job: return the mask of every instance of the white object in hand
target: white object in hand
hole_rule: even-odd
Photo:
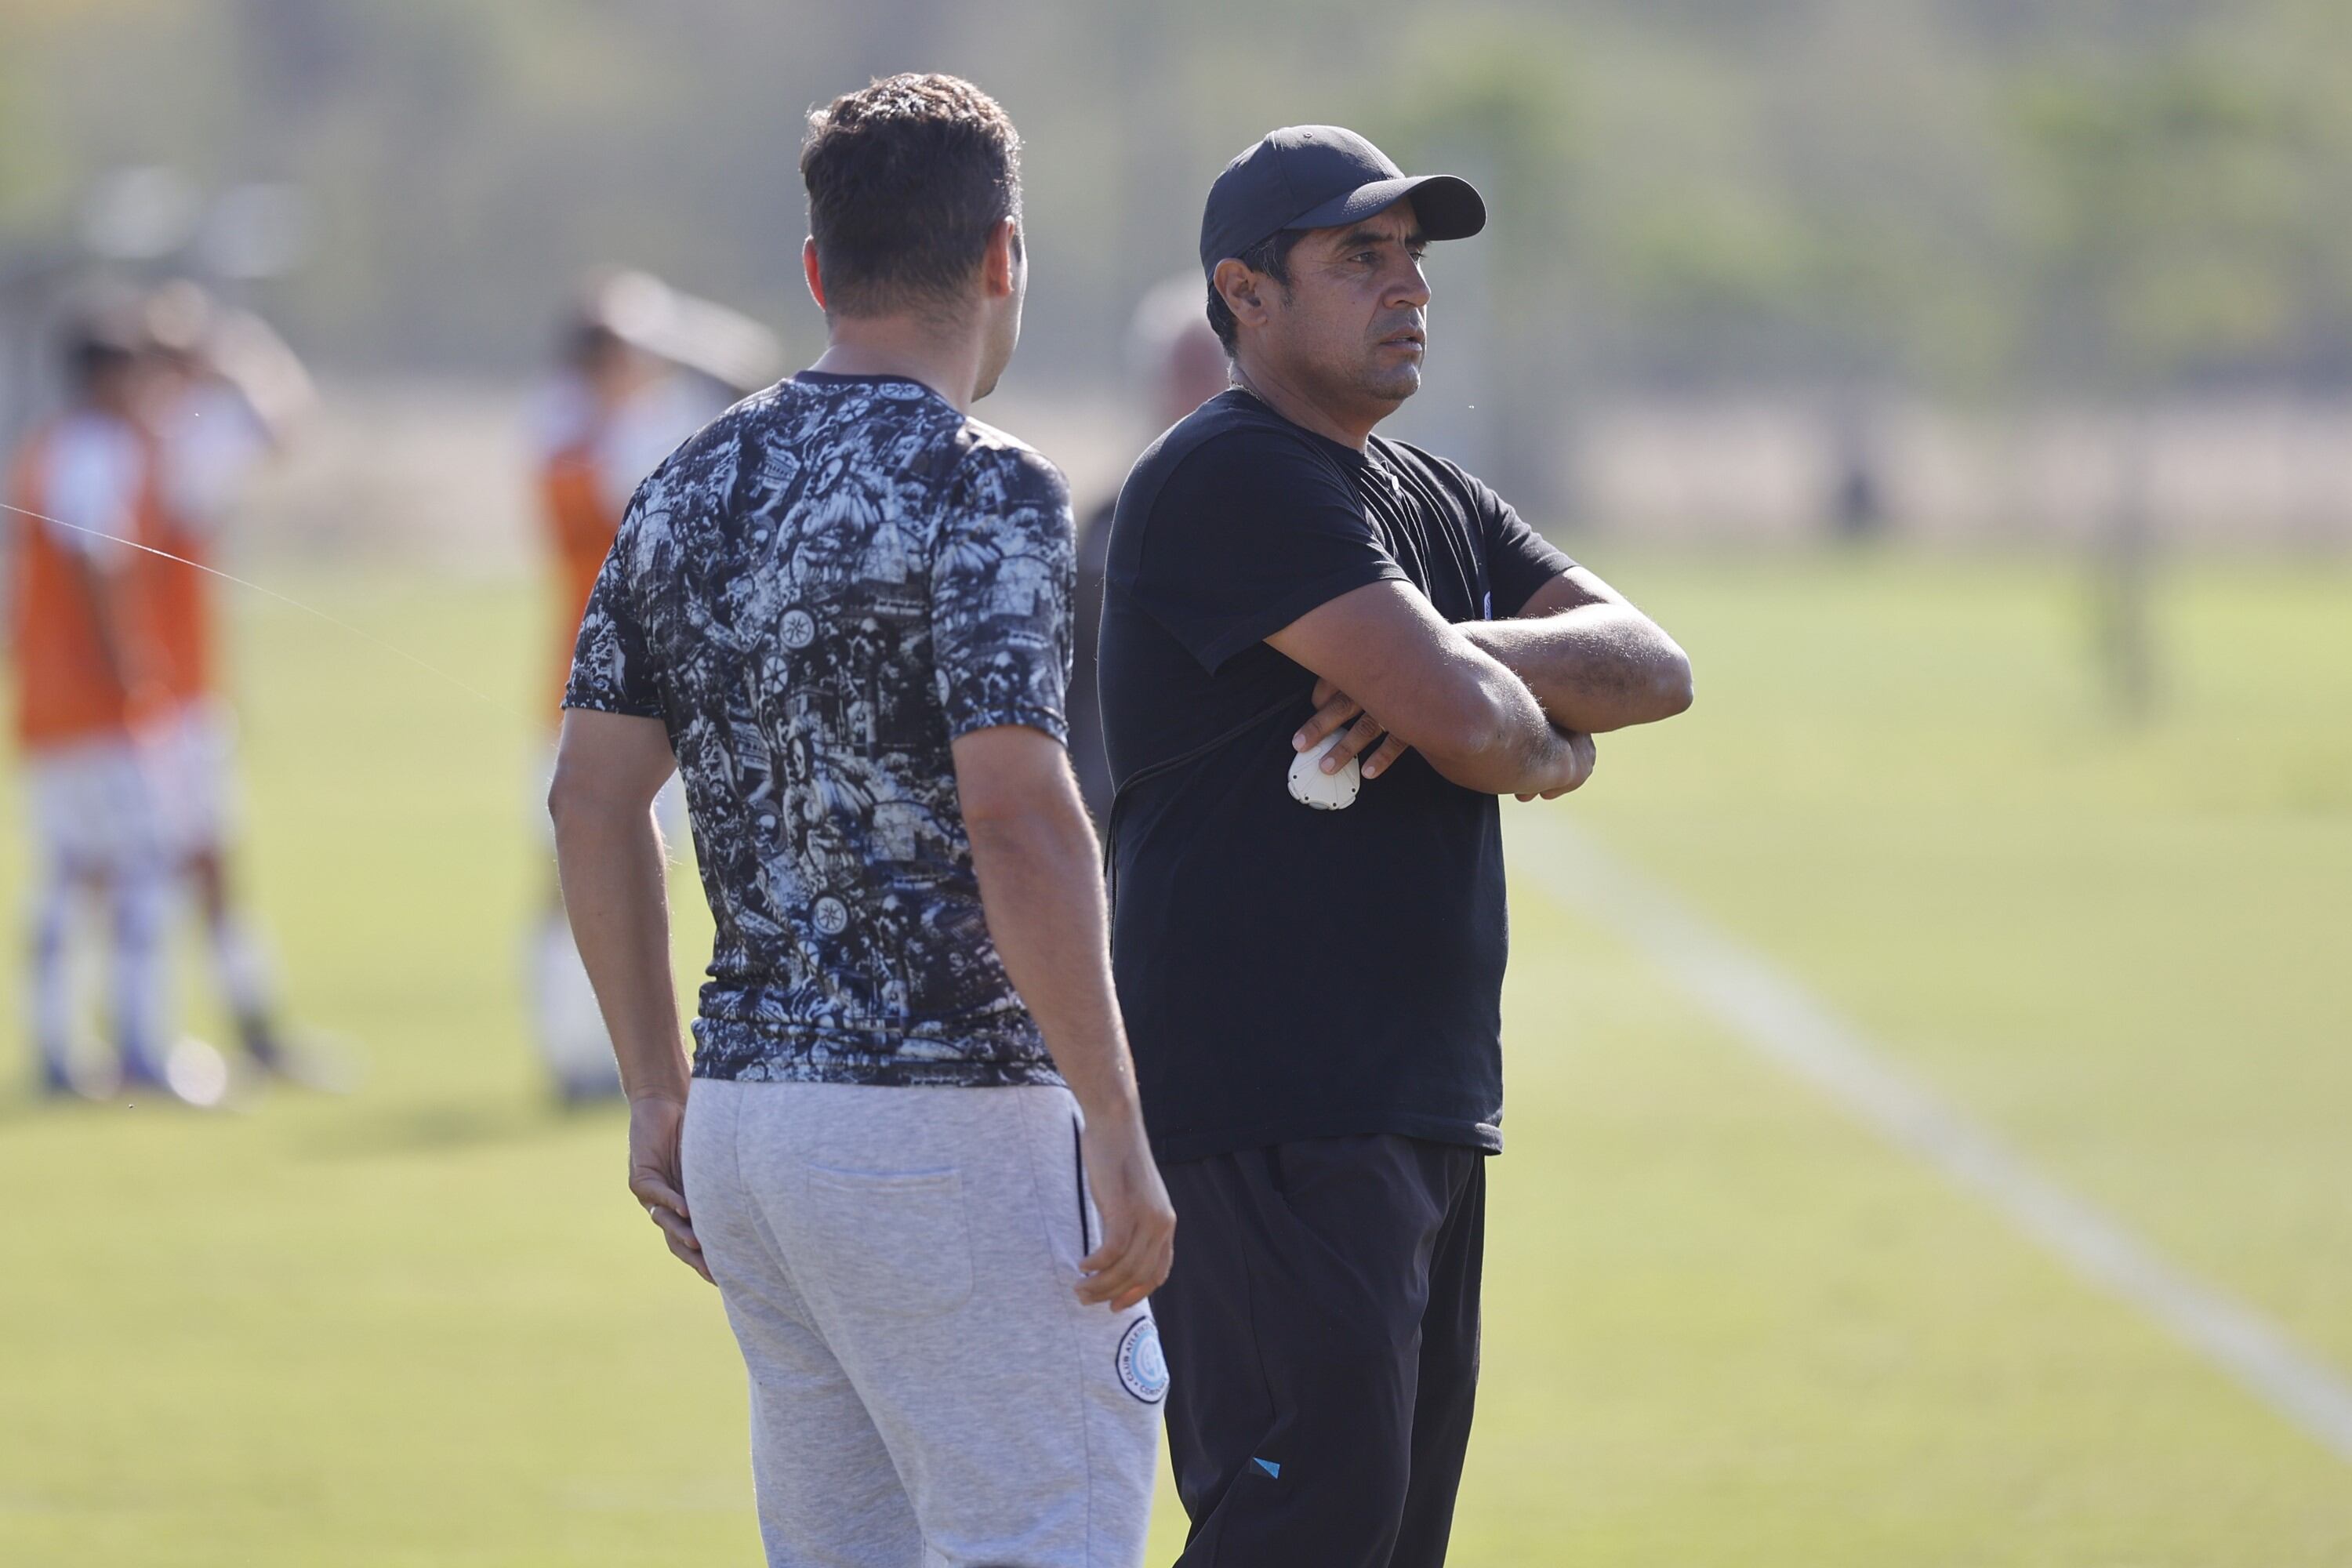
[[[1361,786],[1360,762],[1351,756],[1338,771],[1326,774],[1319,765],[1323,758],[1343,741],[1348,731],[1344,727],[1310,750],[1296,754],[1288,771],[1288,787],[1293,798],[1317,810],[1342,810],[1354,803]]]

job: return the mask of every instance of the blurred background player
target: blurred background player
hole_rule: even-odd
[[[1149,400],[1148,411],[1154,437],[1230,385],[1230,367],[1223,348],[1200,308],[1200,284],[1188,274],[1163,280],[1139,301],[1129,333],[1129,355],[1133,375]],[[1071,758],[1083,797],[1100,835],[1106,830],[1112,794],[1097,684],[1097,652],[1110,527],[1118,498],[1115,490],[1087,515],[1079,531],[1076,562],[1074,665],[1068,695]]]
[[[103,910],[113,949],[109,1020],[123,1089],[168,1086],[170,1028],[164,959],[171,874],[143,748],[165,702],[135,544],[163,537],[164,503],[157,443],[139,417],[144,361],[136,307],[111,300],[79,311],[65,329],[66,407],[30,435],[15,458],[10,516],[15,535],[13,636],[18,743],[36,843],[29,999],[41,1089],[51,1096],[113,1089],[78,1054],[71,942],[79,913],[91,902]],[[216,1093],[220,1076],[184,1058],[181,1076],[199,1099]]]
[[[766,329],[735,311],[680,292],[645,272],[602,271],[588,280],[563,327],[558,374],[541,396],[537,423],[541,494],[555,594],[546,712],[555,722],[583,612],[636,486],[679,445],[740,395],[768,382],[782,365],[781,345]],[[560,1099],[570,1103],[611,1097],[621,1091],[614,1059],[590,983],[575,950],[551,865],[542,910],[530,939],[528,955],[536,1038]],[[675,779],[661,801],[667,816],[680,816]]]
[[[335,1088],[339,1078],[315,1043],[296,1043],[284,1025],[266,951],[230,873],[229,850],[234,836],[235,721],[223,682],[217,579],[207,570],[236,501],[256,468],[284,446],[295,424],[316,399],[310,378],[291,349],[257,315],[223,307],[194,282],[180,280],[159,287],[145,302],[143,403],[160,467],[153,545],[163,553],[140,556],[143,611],[151,617],[162,706],[149,752],[163,843],[178,879],[193,896],[205,929],[206,952],[243,1050],[254,1066],[273,1076],[319,1088]]]

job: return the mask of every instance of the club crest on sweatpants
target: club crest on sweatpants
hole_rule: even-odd
[[[1131,1396],[1148,1405],[1157,1405],[1165,1398],[1169,1384],[1169,1374],[1154,1320],[1148,1315],[1138,1318],[1124,1333],[1118,1349],[1116,1365],[1122,1385]]]

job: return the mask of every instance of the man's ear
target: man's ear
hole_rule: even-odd
[[[1013,293],[1016,261],[1021,244],[1016,219],[1009,216],[999,221],[989,235],[983,253],[982,279],[984,296],[992,299],[1008,298]]]
[[[822,311],[826,308],[817,249],[813,236],[804,239],[803,259],[805,283],[813,299]]]
[[[1263,326],[1270,313],[1264,299],[1264,278],[1237,258],[1221,260],[1213,275],[1213,283],[1237,321],[1253,326]]]

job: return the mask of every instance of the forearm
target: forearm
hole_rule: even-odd
[[[246,404],[269,447],[281,448],[297,423],[316,404],[317,393],[307,368],[284,340],[257,317],[242,312],[232,319],[216,349],[212,368]]]
[[[651,809],[599,803],[556,812],[557,854],[562,897],[577,949],[593,983],[629,1098],[684,1099],[688,1086],[688,1063],[670,963],[666,856]]]
[[[1524,678],[1465,635],[1471,627],[1444,622],[1423,596],[1402,584],[1384,581],[1345,594],[1309,612],[1266,639],[1269,645],[1347,697],[1349,715],[1363,713],[1365,739],[1381,732],[1418,753],[1444,777],[1463,787],[1488,794],[1553,795],[1576,786],[1590,769],[1590,734],[1565,732]],[[1322,739],[1321,712],[1292,742],[1302,750]],[[1339,762],[1336,751],[1321,759],[1328,770]]]
[[[1599,733],[1672,717],[1688,708],[1692,697],[1690,666],[1680,647],[1642,612],[1620,604],[1592,604],[1538,617],[1469,623],[1460,627],[1471,642],[1508,668],[1533,692],[1551,723],[1563,730]]]
[[[1569,738],[1549,720],[1532,689],[1507,668],[1490,666],[1488,678],[1483,681],[1475,716],[1460,733],[1414,746],[1441,775],[1465,788],[1497,795],[1539,794],[1557,790],[1572,771],[1574,760]]]
[[[138,670],[126,635],[121,604],[122,576],[127,568],[105,568],[86,557],[77,557],[86,603],[89,605],[96,643],[109,680],[121,691],[130,692],[142,671]]]
[[[966,821],[990,936],[1009,976],[1038,1027],[1055,1065],[1090,1120],[1135,1115],[1138,1108],[1133,1072],[1111,980],[1098,843],[1072,784],[1026,808]]]

